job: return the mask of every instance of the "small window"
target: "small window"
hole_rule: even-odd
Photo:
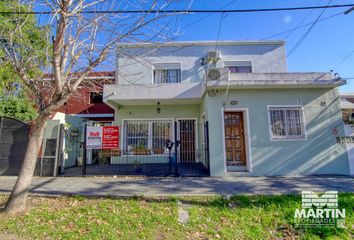
[[[252,71],[252,67],[250,66],[228,66],[230,67],[226,67],[229,69],[230,73],[251,73]]]
[[[251,73],[252,71],[252,65],[250,61],[225,61],[224,63],[224,67],[229,69],[230,73]]]
[[[354,123],[354,113],[353,111],[350,115],[350,117],[349,121],[353,121]]]
[[[301,107],[269,107],[269,119],[270,123],[269,124],[271,136],[271,139],[305,139],[305,131],[303,111]]]
[[[154,83],[177,83],[181,82],[181,65],[178,63],[157,63],[159,64],[154,64]]]
[[[181,82],[181,70],[179,69],[170,69],[166,70],[155,70],[154,73],[154,83],[177,83]]]
[[[95,92],[91,92],[90,95],[90,102],[91,104],[98,103],[103,103],[103,93],[101,92],[99,93]]]

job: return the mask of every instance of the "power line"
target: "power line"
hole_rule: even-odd
[[[324,13],[327,8],[324,8],[316,19],[308,29],[303,35],[295,44],[291,50],[289,52],[287,56],[288,57],[299,47],[309,34],[317,23],[321,17]],[[327,4],[328,7],[329,5],[333,0],[329,0]]]
[[[217,50],[218,46],[218,44],[220,36],[222,24],[223,18],[225,17],[225,13],[221,13],[219,25],[218,30],[217,38],[215,46],[215,50]]]
[[[312,13],[314,10],[315,9],[311,9],[311,11],[309,11],[307,15],[296,25],[296,28],[302,25],[303,25],[303,24],[306,20]],[[284,41],[286,39],[296,31],[294,30],[292,31],[291,31],[284,37]],[[316,4],[317,5],[323,0],[319,0]]]
[[[303,25],[298,26],[294,28],[288,30],[275,34],[271,35],[267,37],[261,38],[261,40],[266,40],[271,38],[276,37],[280,35],[288,33],[305,27],[310,25],[314,23],[316,21],[312,21],[314,22],[307,23]],[[341,12],[324,18],[320,18],[317,22],[321,22],[332,18],[343,14],[343,12]]]
[[[208,14],[188,24],[182,26],[182,28],[186,28],[205,19],[214,14],[215,13],[211,13],[209,14]],[[221,10],[229,6],[238,1],[239,0],[234,0],[225,5],[220,8],[220,10]]]
[[[335,69],[336,69],[341,66],[344,62],[350,58],[352,54],[353,56],[354,53],[354,49],[346,55],[334,68]]]
[[[272,8],[248,9],[235,9],[221,10],[223,9],[215,10],[203,10],[199,9],[191,10],[118,10],[96,11],[78,11],[77,14],[119,14],[123,13],[130,14],[138,14],[145,13],[147,14],[166,13],[193,14],[194,13],[235,13],[258,12],[262,12],[285,11],[305,10],[314,9],[338,8],[350,7],[354,7],[354,3],[350,4],[346,4],[328,5],[317,6],[299,7]],[[22,11],[16,12],[2,11],[0,14],[8,15],[13,14],[27,14],[36,15],[40,14],[45,15],[50,15],[55,14],[58,12],[50,11]]]

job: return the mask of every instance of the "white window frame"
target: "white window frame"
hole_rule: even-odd
[[[175,82],[177,83],[181,83],[183,79],[182,72],[182,62],[155,62],[157,63],[152,63],[152,84],[172,84],[170,83],[155,83],[155,70],[168,70],[179,69],[180,71],[180,82]],[[168,65],[169,64],[175,64],[179,66],[179,68],[168,68],[164,69],[163,67],[160,68],[155,66],[159,65],[159,64],[163,65],[164,64]]]
[[[307,136],[306,125],[305,117],[304,106],[300,105],[268,105],[267,107],[268,123],[269,137],[270,141],[302,141],[307,140]],[[272,126],[271,121],[270,110],[273,110],[270,108],[279,108],[279,109],[283,108],[284,110],[287,108],[298,108],[300,111],[300,123],[302,123],[301,127],[302,127],[303,136],[300,138],[290,138],[286,135],[287,136],[273,136]]]
[[[121,138],[122,140],[120,144],[121,145],[122,155],[132,155],[130,154],[124,154],[126,149],[124,149],[125,143],[125,130],[124,125],[125,127],[125,122],[134,121],[144,121],[148,122],[148,148],[151,149],[152,145],[152,125],[153,121],[169,121],[171,122],[171,126],[170,131],[171,141],[173,141],[174,137],[174,119],[172,118],[154,118],[152,119],[123,119],[122,122]],[[152,155],[160,155],[158,154],[149,154]]]
[[[224,60],[223,62],[223,66],[224,68],[235,67],[240,67],[247,66],[251,67],[251,72],[249,73],[253,73],[254,72],[254,68],[253,61],[251,60]]]

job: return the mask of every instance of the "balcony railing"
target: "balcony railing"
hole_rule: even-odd
[[[286,73],[230,73],[228,79],[224,78],[220,78],[219,80],[215,80],[211,81],[209,78],[206,82],[207,87],[237,86],[264,87],[269,86],[293,86],[302,87],[300,86],[317,87],[321,86],[324,87],[333,87],[343,85],[347,82],[339,78],[335,79],[333,78],[331,73],[322,73],[318,72],[310,73],[290,73],[284,72]]]

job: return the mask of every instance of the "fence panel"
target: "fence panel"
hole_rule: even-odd
[[[68,176],[93,175],[131,175],[154,176],[209,176],[208,124],[204,122],[198,124],[196,120],[182,120],[175,122],[171,120],[126,120],[120,128],[122,138],[121,140],[123,148],[119,150],[115,150],[115,156],[111,157],[106,157],[107,150],[87,150],[88,161],[84,164],[79,161],[71,161],[71,164],[66,164],[62,176]],[[203,131],[203,144],[198,144],[197,140],[199,131]],[[174,146],[170,150],[167,146],[167,142],[173,142]],[[67,159],[71,159],[69,155]]]

